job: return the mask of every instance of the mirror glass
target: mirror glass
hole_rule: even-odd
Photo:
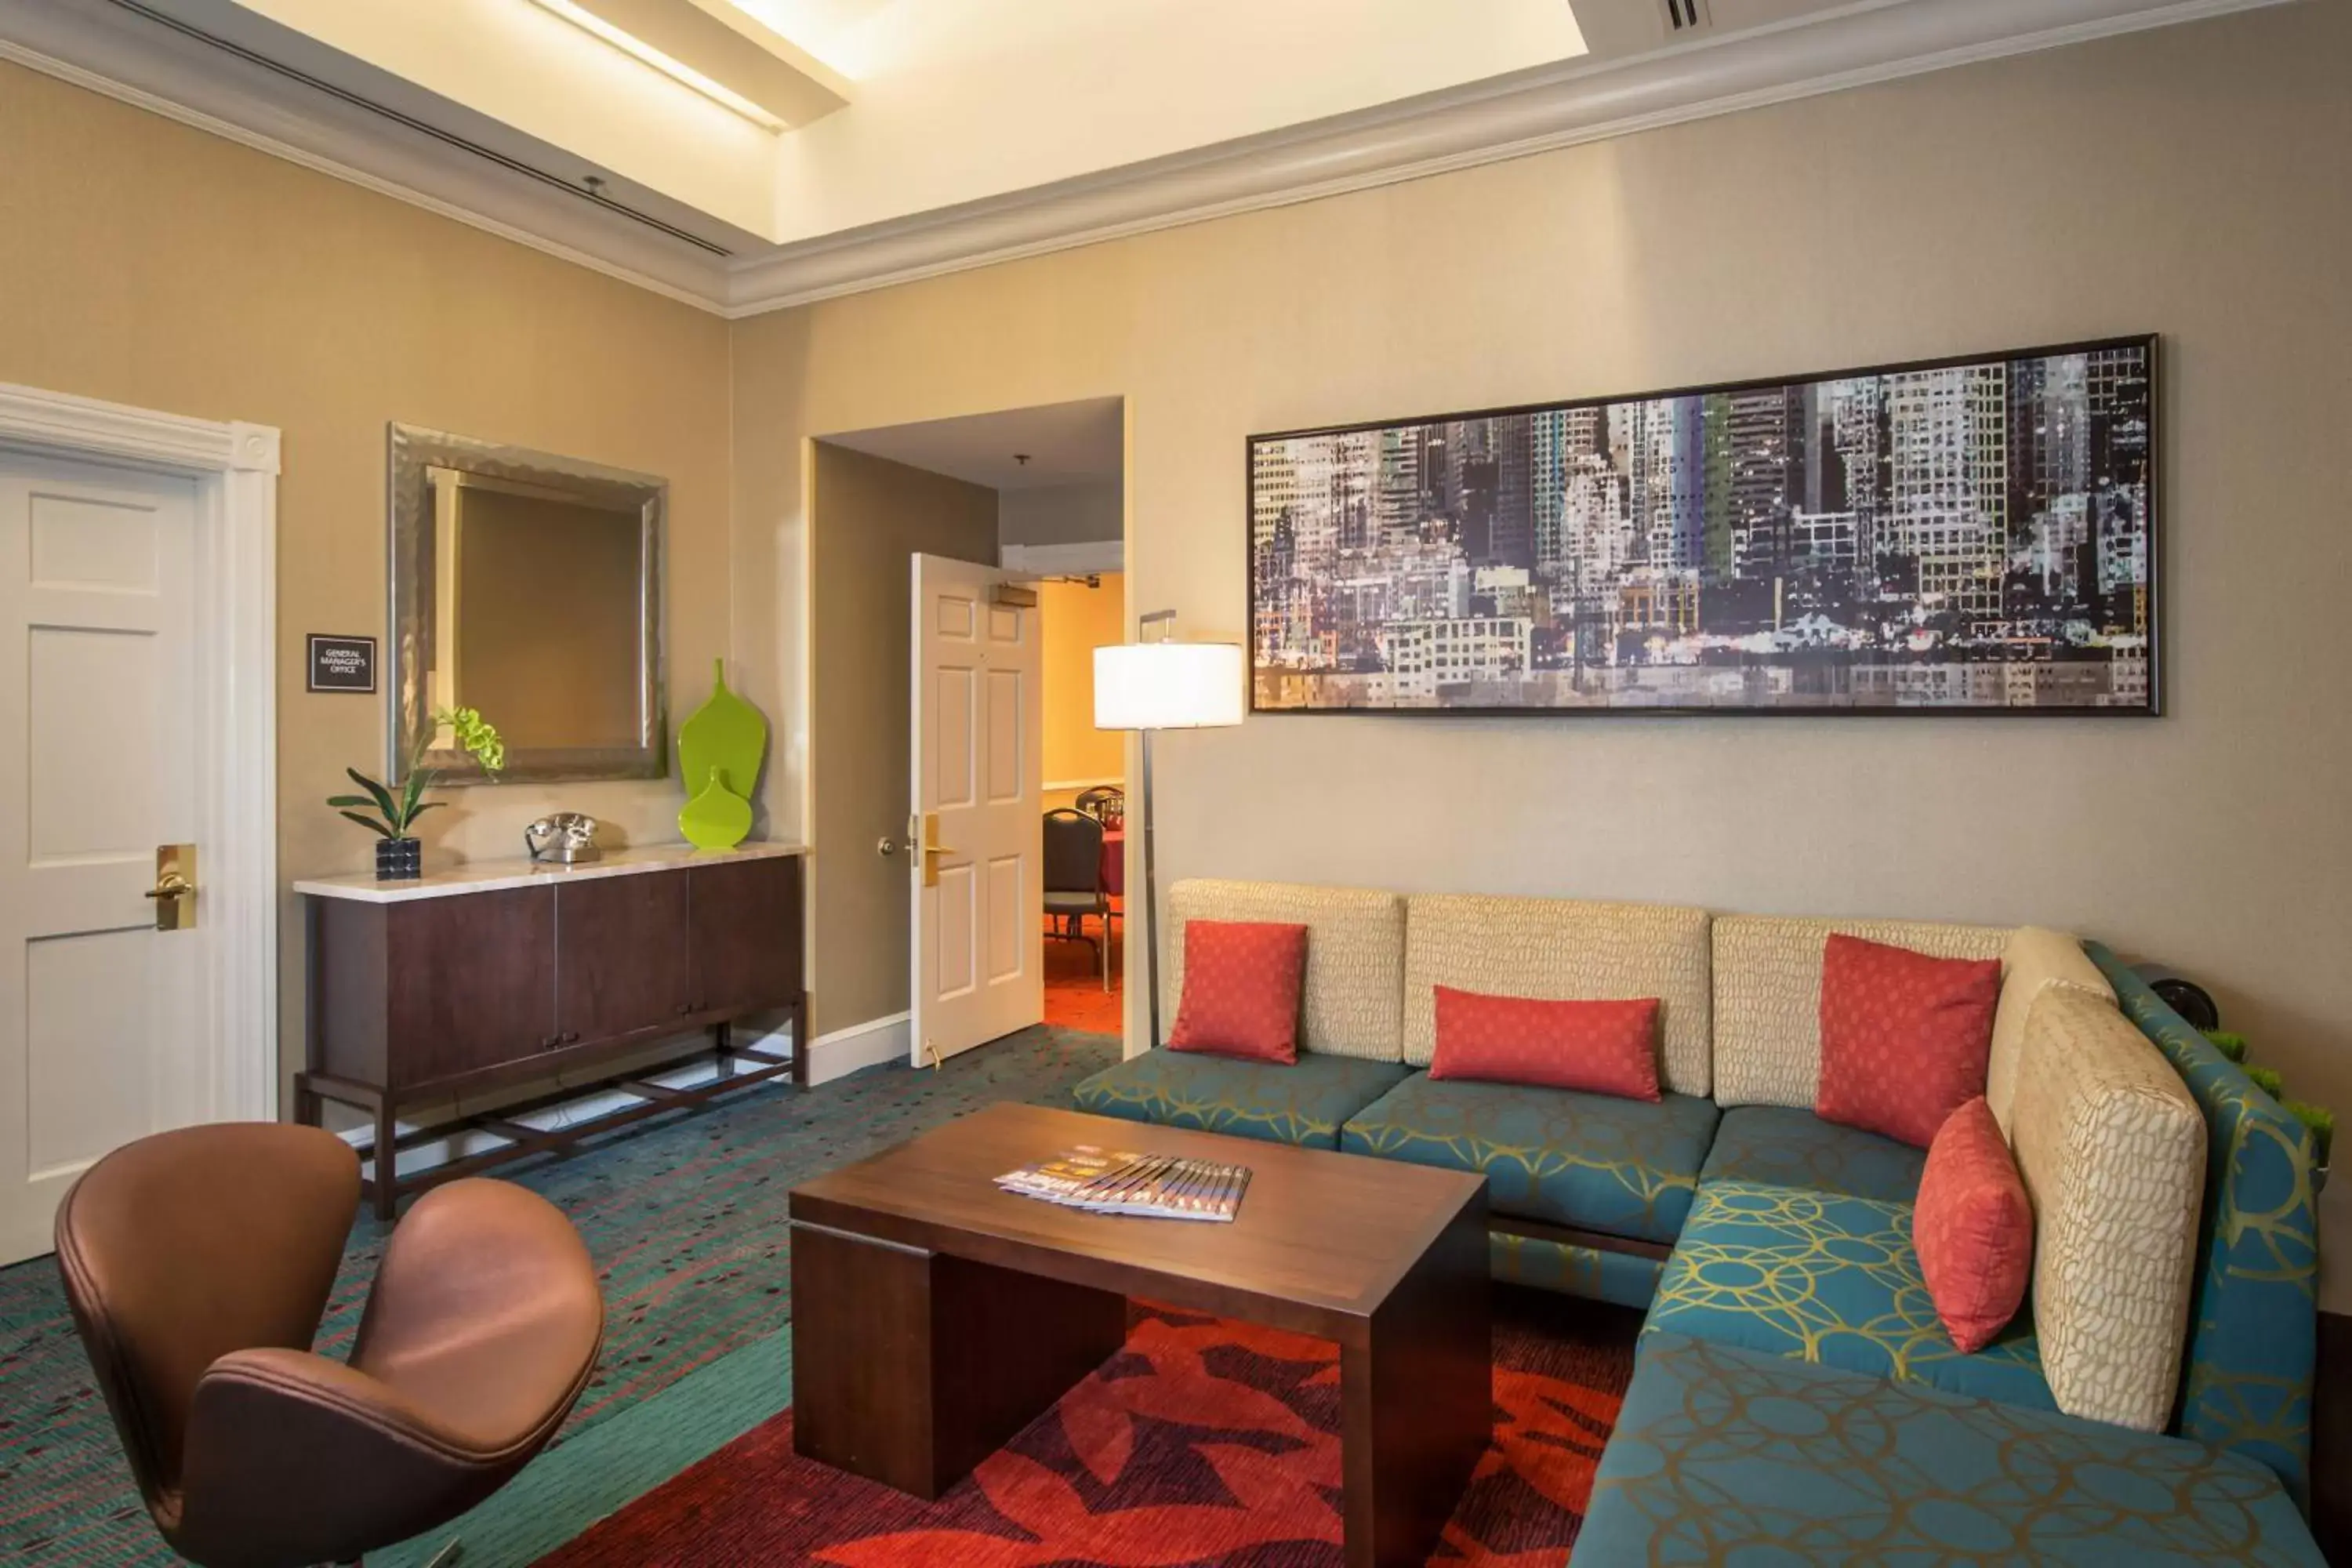
[[[396,774],[419,757],[454,784],[480,778],[470,759],[431,731],[431,713],[448,707],[474,707],[499,730],[508,748],[507,778],[547,780],[660,776],[667,771],[666,720],[662,709],[659,568],[666,483],[659,479],[549,455],[395,425],[392,433],[392,753]]]

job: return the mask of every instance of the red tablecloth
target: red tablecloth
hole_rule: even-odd
[[[1110,897],[1124,897],[1124,829],[1107,830],[1103,837],[1099,878],[1104,889]]]

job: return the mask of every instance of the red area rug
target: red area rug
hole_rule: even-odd
[[[1341,1540],[1338,1352],[1325,1341],[1152,1308],[1138,1308],[1127,1348],[938,1502],[929,1504],[795,1456],[787,1410],[541,1559],[541,1568],[828,1564],[862,1568],[1337,1568]],[[1503,1568],[1559,1568],[1579,1529],[1599,1458],[1630,1374],[1636,1315],[1562,1298],[1497,1289],[1494,1436],[1432,1563]]]

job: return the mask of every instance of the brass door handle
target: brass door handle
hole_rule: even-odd
[[[195,846],[186,844],[159,845],[156,854],[156,875],[153,886],[143,894],[155,904],[155,928],[161,931],[192,929],[195,925],[194,896],[198,889],[194,880]]]
[[[940,845],[935,842],[938,830],[938,816],[936,813],[922,814],[917,824],[916,840],[919,854],[923,887],[929,888],[938,886],[938,858],[960,853],[951,847]]]

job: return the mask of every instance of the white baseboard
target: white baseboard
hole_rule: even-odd
[[[812,1087],[828,1082],[863,1068],[888,1062],[905,1063],[909,1060],[911,1047],[911,1014],[903,1012],[813,1037],[811,1044],[809,1082]]]

